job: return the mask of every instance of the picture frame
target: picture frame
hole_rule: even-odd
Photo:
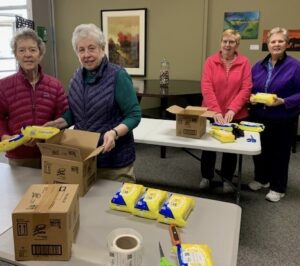
[[[140,8],[138,9],[129,9],[107,10],[101,10],[101,28],[105,37],[106,43],[105,50],[110,62],[120,65],[125,68],[129,75],[134,76],[140,76],[144,77],[146,74],[146,47],[147,25],[147,8]]]

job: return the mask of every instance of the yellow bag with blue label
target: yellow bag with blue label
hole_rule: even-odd
[[[165,191],[157,189],[151,188],[147,188],[146,192],[142,195],[135,205],[133,212],[134,215],[143,217],[151,219],[156,219],[158,215],[160,209],[163,203],[167,198],[169,194]]]
[[[0,152],[6,152],[14,149],[22,145],[30,140],[30,138],[28,138],[22,134],[18,134],[8,139],[6,139],[0,142]]]
[[[26,127],[21,129],[22,134],[27,137],[29,138],[38,139],[48,139],[52,137],[60,132],[60,129],[53,127],[35,126],[26,126]]]
[[[128,212],[132,213],[135,205],[137,201],[144,192],[146,188],[142,185],[129,183],[124,183],[120,189],[116,193],[111,200],[109,205],[111,209]]]
[[[164,203],[161,208],[159,212],[157,220],[160,222],[168,224],[173,224],[180,227],[184,227],[187,223],[187,219],[195,206],[195,200],[192,198],[184,195],[176,194],[171,194],[168,199]]]
[[[183,264],[189,266],[214,266],[213,262],[211,253],[212,253],[210,248],[208,245],[204,244],[193,244],[183,243],[182,242],[180,252],[182,253],[180,254]],[[178,250],[175,245],[172,248],[172,252],[178,252]]]

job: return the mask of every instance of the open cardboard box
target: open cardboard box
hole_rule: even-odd
[[[208,111],[206,107],[188,106],[185,108],[175,105],[174,105],[166,109],[169,112],[176,115],[176,135],[179,136],[193,138],[201,138],[205,134],[206,128],[207,118],[212,118],[215,113],[216,112]]]
[[[50,183],[79,184],[79,195],[84,196],[96,179],[97,173],[96,156],[103,150],[103,146],[97,147],[100,136],[100,133],[69,129],[67,129],[47,140],[43,143],[38,143],[38,145],[42,155],[42,175],[44,183]]]
[[[79,207],[78,184],[35,184],[30,186],[12,213],[12,214],[15,256],[15,260],[69,260],[71,256],[72,245],[79,227]]]

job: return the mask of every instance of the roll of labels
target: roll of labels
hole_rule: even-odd
[[[142,263],[143,249],[142,245],[143,239],[141,235],[136,231],[130,228],[119,228],[114,230],[108,235],[107,240],[108,247],[109,251],[109,266],[140,266]]]

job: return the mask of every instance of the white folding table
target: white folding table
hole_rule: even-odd
[[[1,195],[1,201],[12,201],[4,210],[0,207],[0,218],[5,214],[6,219],[0,219],[0,227],[6,231],[0,231],[0,261],[6,261],[16,265],[37,266],[59,266],[63,265],[82,266],[102,266],[107,265],[108,256],[107,241],[107,235],[116,228],[132,228],[138,231],[143,237],[144,256],[142,266],[159,265],[159,256],[158,241],[162,245],[165,254],[175,265],[176,257],[170,253],[171,245],[168,229],[168,225],[144,218],[138,217],[128,213],[111,210],[108,203],[121,186],[121,182],[105,180],[99,180],[95,183],[84,197],[80,198],[80,225],[78,234],[72,248],[72,256],[70,260],[65,262],[55,261],[23,261],[15,262],[14,256],[13,232],[11,226],[11,213],[30,184],[39,183],[42,179],[40,170],[21,167],[11,167],[0,163],[0,183],[1,193],[7,190],[8,192]],[[241,207],[235,204],[195,197],[196,204],[187,221],[187,225],[179,231],[183,242],[188,243],[208,244],[212,251],[214,265],[235,266],[237,261],[241,216]]]
[[[261,150],[260,135],[256,132],[249,132],[245,131],[245,136],[237,139],[234,143],[223,143],[212,137],[209,133],[205,133],[200,139],[189,138],[176,136],[176,121],[171,120],[153,119],[142,118],[141,122],[138,127],[134,131],[135,142],[139,143],[175,147],[179,148],[196,149],[229,153],[233,153],[238,155],[238,179],[236,193],[236,203],[239,204],[241,187],[242,165],[242,155],[255,155],[260,154]],[[251,135],[255,142],[249,141]],[[208,124],[207,131],[210,129]]]

